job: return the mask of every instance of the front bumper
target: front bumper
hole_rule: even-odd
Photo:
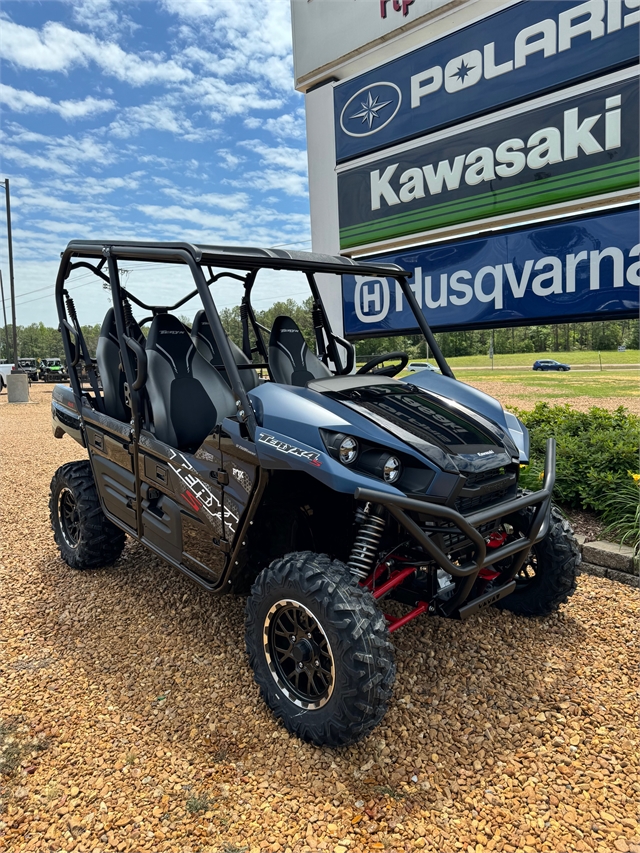
[[[548,530],[551,508],[551,496],[555,481],[556,455],[555,439],[547,439],[543,488],[539,491],[517,497],[465,516],[453,509],[424,499],[419,500],[400,495],[391,495],[374,489],[358,488],[354,494],[356,500],[380,504],[397,520],[437,565],[452,576],[463,580],[452,597],[441,604],[440,609],[444,615],[450,615],[457,609],[462,619],[509,594],[515,587],[514,579],[526,560],[532,546],[544,538]],[[416,521],[408,515],[407,511],[443,520],[454,525],[472,544],[472,556],[462,565],[453,563]],[[528,507],[533,507],[534,511],[529,528],[525,535],[488,552],[485,540],[478,528],[486,523],[511,516]],[[501,586],[463,606],[481,570],[510,557],[514,558],[508,572],[501,574]]]

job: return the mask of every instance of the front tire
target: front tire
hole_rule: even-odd
[[[61,466],[56,472],[51,482],[49,507],[51,524],[54,532],[54,538],[63,559],[71,568],[85,570],[109,566],[116,562],[124,547],[126,534],[106,518],[102,510],[89,461],[76,461]]]
[[[254,584],[246,608],[246,646],[255,679],[267,704],[290,732],[308,742],[335,747],[354,743],[368,734],[381,720],[386,712],[395,676],[393,650],[385,621],[370,593],[356,585],[345,564],[310,552],[298,552],[275,561],[259,575]]]
[[[575,592],[577,570],[581,559],[579,547],[570,525],[557,508],[552,505],[549,528],[545,538],[533,546],[525,563],[516,577],[516,590],[497,603],[497,607],[520,615],[533,616],[546,616],[557,610]],[[523,524],[528,527],[533,510],[527,509],[518,514]]]

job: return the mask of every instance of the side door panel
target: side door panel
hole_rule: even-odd
[[[214,583],[219,579],[226,566],[228,549],[223,522],[223,492],[219,477],[221,462],[217,433],[209,436],[196,454],[179,451],[145,433],[141,437],[141,473],[147,487],[143,501],[142,522],[145,539],[191,571]]]
[[[220,435],[220,447],[222,458],[222,466],[225,473],[224,502],[224,519],[226,536],[232,544],[258,478],[258,460],[254,445],[250,440],[242,435],[240,425],[236,422],[225,418]]]
[[[131,442],[126,440],[123,436],[109,433],[100,425],[86,425],[87,444],[99,494],[105,510],[134,533],[137,531],[137,513],[135,479],[133,472],[133,458],[130,453]],[[113,419],[102,416],[119,427],[124,426]]]

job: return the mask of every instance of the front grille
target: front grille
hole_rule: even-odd
[[[511,490],[509,488],[505,488],[485,495],[479,495],[472,497],[460,498],[456,501],[455,506],[456,510],[462,514],[465,515],[483,508],[488,507],[507,499]]]
[[[501,468],[468,475],[455,503],[455,509],[464,515],[489,507],[515,496],[517,485],[517,473]]]

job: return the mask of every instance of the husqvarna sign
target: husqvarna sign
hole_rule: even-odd
[[[605,319],[637,316],[639,308],[640,276],[640,224],[638,206],[627,209],[469,239],[376,256],[376,260],[394,263],[413,273],[410,283],[417,300],[433,329],[448,330],[529,323],[567,322],[573,319]],[[392,279],[344,275],[343,281],[344,334],[358,338],[370,335],[387,335],[417,332],[413,318],[397,282]]]
[[[494,109],[637,61],[640,13],[636,0],[547,0],[518,3],[463,29],[335,86],[334,99],[336,155],[339,162],[409,139]]]

